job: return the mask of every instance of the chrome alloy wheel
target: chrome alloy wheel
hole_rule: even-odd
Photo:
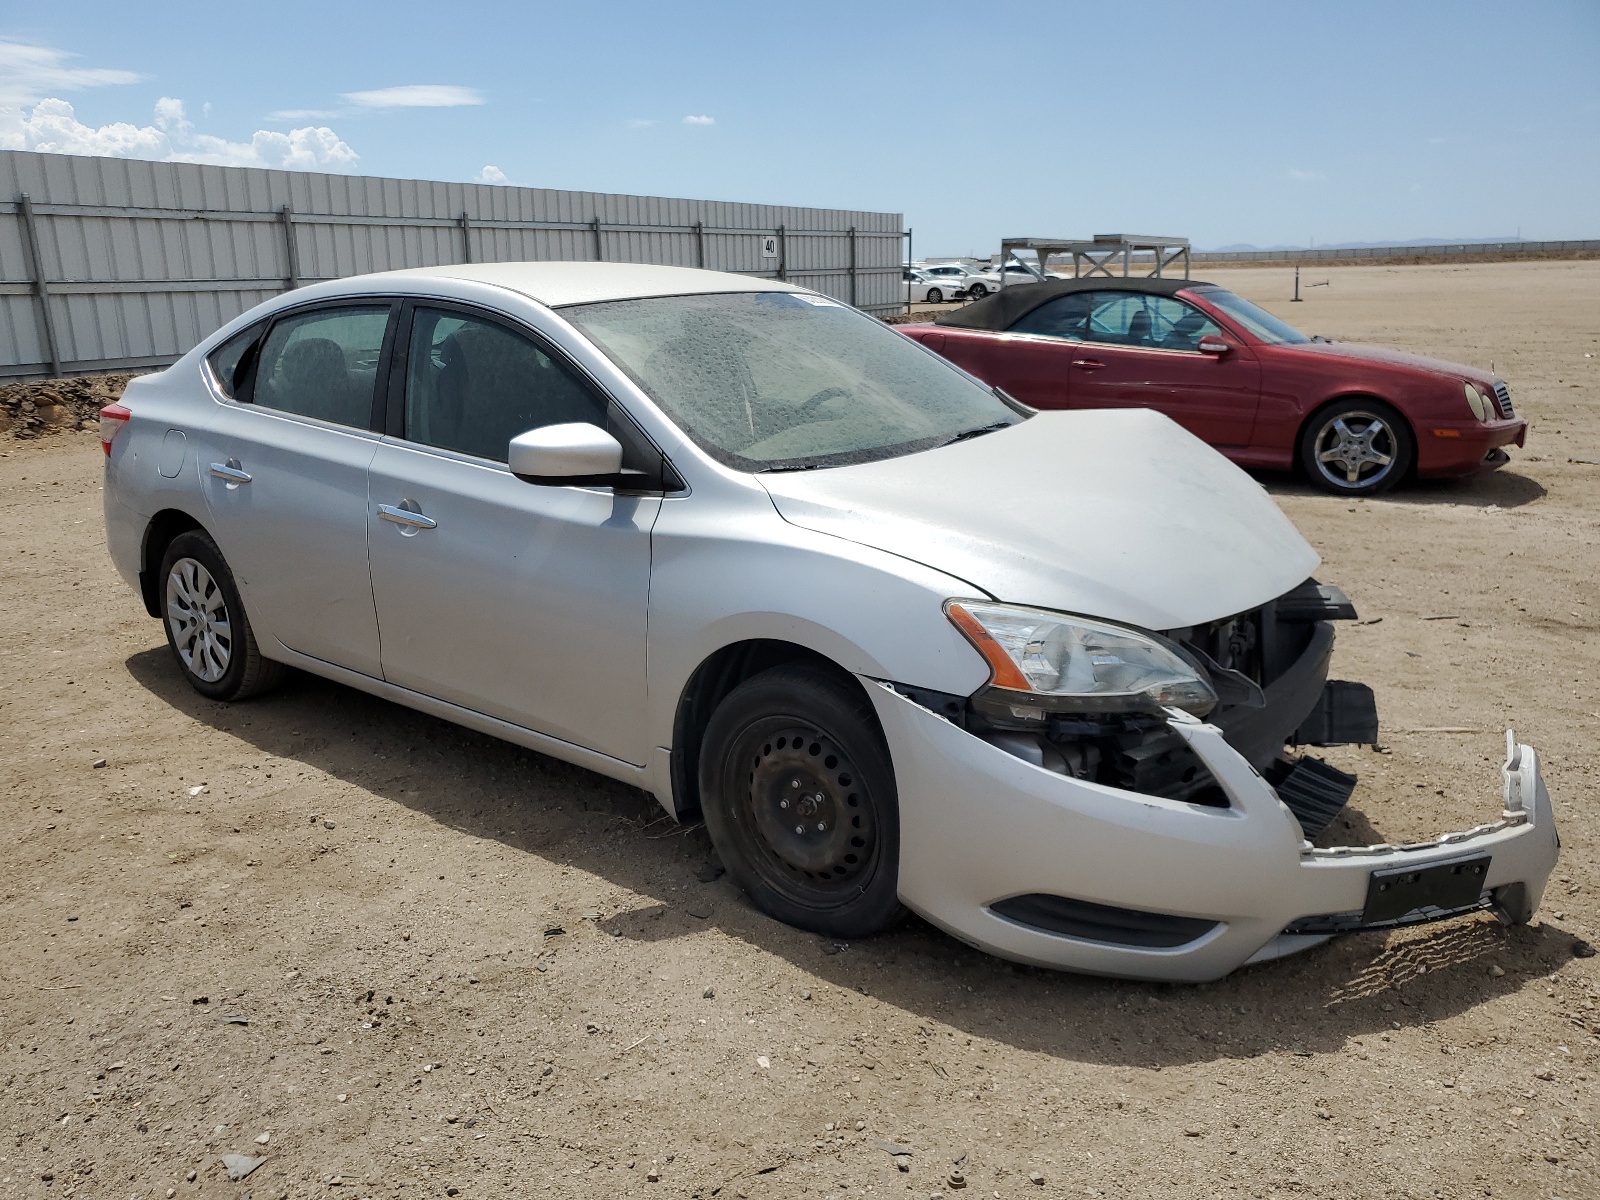
[[[174,561],[167,578],[165,592],[167,619],[179,657],[187,669],[203,682],[216,683],[226,673],[232,657],[233,637],[227,606],[220,586],[203,565],[194,558],[186,557]]]
[[[1344,412],[1325,423],[1315,436],[1314,455],[1316,468],[1335,489],[1367,488],[1385,479],[1396,468],[1400,447],[1395,432],[1385,418],[1373,412],[1354,410]]]
[[[871,810],[855,768],[838,746],[820,732],[791,725],[769,730],[752,749],[748,779],[748,803],[769,864],[806,889],[852,890],[856,879],[871,866],[875,835]]]

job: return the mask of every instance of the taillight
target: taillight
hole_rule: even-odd
[[[131,417],[131,411],[119,403],[113,403],[101,409],[99,416],[100,438],[105,455],[109,457],[111,452],[113,439],[125,426]]]

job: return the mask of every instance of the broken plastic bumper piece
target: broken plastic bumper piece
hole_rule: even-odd
[[[888,687],[869,687],[895,763],[902,818],[900,897],[909,907],[961,939],[1003,957],[1039,965],[1127,977],[1198,981],[1219,978],[1240,966],[1303,950],[1342,932],[1407,925],[1487,910],[1512,923],[1531,918],[1559,854],[1554,818],[1535,752],[1509,736],[1500,819],[1418,843],[1316,848],[1274,787],[1210,725],[1177,710],[1168,710],[1169,726],[1187,742],[1227,795],[1227,806],[1205,805],[1124,790],[1039,767],[967,732]]]

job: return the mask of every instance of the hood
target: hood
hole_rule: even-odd
[[[1150,410],[1044,411],[1015,426],[939,449],[874,463],[760,476],[781,516],[793,524],[893,553],[954,576],[1001,601],[1091,616],[1155,630],[1169,630],[1221,619],[1258,606],[1306,580],[1320,563],[1317,555],[1255,480],[1164,415]]]
[[[1399,367],[1453,379],[1469,379],[1492,388],[1497,376],[1478,368],[1374,345],[1335,341],[1283,345],[1275,348],[1319,357],[1361,361]]]

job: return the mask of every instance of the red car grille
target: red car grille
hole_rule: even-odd
[[[1497,404],[1501,417],[1508,419],[1515,415],[1508,386],[1503,382],[1496,381],[1494,388]]]

